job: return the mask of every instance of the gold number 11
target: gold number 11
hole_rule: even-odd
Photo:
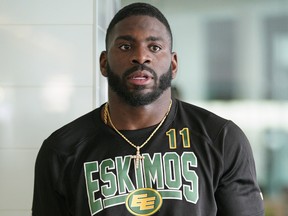
[[[183,129],[179,131],[180,136],[181,134],[182,139],[182,143],[184,148],[190,148],[190,138],[189,129],[187,128],[183,128]],[[169,138],[169,148],[171,149],[175,149],[177,148],[176,131],[175,129],[170,129],[170,130],[166,132],[166,134]]]

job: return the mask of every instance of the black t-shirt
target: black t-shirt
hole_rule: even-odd
[[[136,149],[129,144],[111,128],[103,123],[100,116],[101,107],[77,119],[56,131],[43,143],[38,155],[35,168],[35,178],[34,195],[32,211],[32,216],[89,216],[118,215],[127,216],[134,212],[139,215],[172,216],[245,216],[256,216],[264,215],[262,195],[257,183],[254,160],[249,142],[243,132],[232,122],[224,119],[204,109],[174,99],[170,113],[164,123],[148,143],[140,150],[144,158],[137,169],[134,165],[134,160],[130,155],[135,155]],[[141,145],[156,127],[156,126],[139,130],[127,131],[120,131],[136,145]]]

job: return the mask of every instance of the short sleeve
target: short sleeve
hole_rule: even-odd
[[[34,190],[32,210],[32,216],[64,216],[69,215],[68,211],[65,206],[65,197],[59,188],[58,183],[61,172],[61,158],[57,155],[55,151],[49,147],[49,142],[45,140],[38,154],[35,165],[35,171]]]
[[[228,122],[218,136],[216,142],[221,150],[222,157],[224,166],[215,195],[218,210],[217,215],[226,216],[264,216],[263,198],[257,182],[256,175],[255,165],[251,147],[249,142],[245,135],[239,127],[232,122]]]

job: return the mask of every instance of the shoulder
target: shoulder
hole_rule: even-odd
[[[203,122],[208,121],[208,122],[212,120],[213,122],[215,121],[221,124],[227,122],[227,119],[223,118],[212,112],[201,107],[185,102],[177,100],[178,112],[182,113],[180,114],[190,115],[188,116],[194,118],[194,120]]]
[[[234,126],[235,124],[229,120],[219,116],[216,114],[210,111],[200,107],[181,101],[177,101],[177,115],[176,119],[180,119],[181,122],[189,127],[192,131],[193,132],[201,136],[203,136],[211,140],[212,141],[216,139],[216,138],[223,129],[227,127]]]
[[[241,149],[244,153],[251,154],[251,147],[249,142],[245,134],[240,127],[231,120],[226,119],[221,117],[214,113],[200,107],[183,102],[180,101],[176,104],[178,105],[177,112],[175,119],[178,123],[187,126],[193,135],[198,137],[206,143],[209,143],[212,148],[216,149],[221,155],[226,154],[233,153],[235,154]]]
[[[100,116],[100,109],[98,108],[74,120],[58,129],[51,134],[44,142],[41,148],[44,149],[49,149],[52,151],[64,154],[69,154],[75,148],[86,140],[90,138],[94,135],[99,124],[100,118],[98,115]]]

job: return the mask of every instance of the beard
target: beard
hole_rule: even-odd
[[[107,72],[108,84],[111,89],[120,97],[127,103],[132,106],[141,106],[150,104],[159,98],[165,90],[171,87],[172,77],[172,70],[171,65],[167,72],[163,74],[159,77],[158,76],[155,71],[148,67],[144,65],[139,65],[125,71],[122,77],[119,76],[112,71],[111,67],[107,63]],[[154,84],[151,92],[145,93],[141,92],[145,89],[145,86],[135,86],[134,90],[129,90],[129,89],[126,83],[127,77],[132,73],[139,70],[145,70],[150,72],[153,76]],[[159,84],[157,81],[159,80]]]

